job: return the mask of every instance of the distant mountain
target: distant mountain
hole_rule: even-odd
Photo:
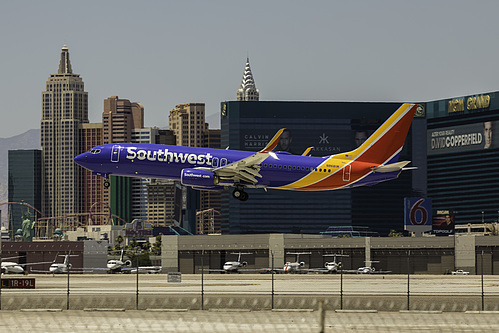
[[[209,129],[219,129],[221,128],[220,119],[220,115],[219,113],[216,113],[206,116],[205,122],[209,124]]]
[[[25,149],[40,149],[40,129],[32,129],[22,134],[7,138],[0,138],[0,203],[4,203],[8,201],[8,150]],[[0,206],[2,210],[2,221],[6,221],[7,217],[7,206]]]

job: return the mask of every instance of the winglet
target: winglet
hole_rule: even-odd
[[[302,154],[302,156],[309,156],[311,151],[314,147],[308,147]]]
[[[284,132],[285,128],[281,128],[268,143],[266,147],[259,151],[262,153],[264,153],[272,151],[277,145],[283,132]]]

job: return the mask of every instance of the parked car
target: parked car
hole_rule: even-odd
[[[469,275],[469,272],[467,272],[463,270],[455,270],[457,271],[452,271],[452,275]]]

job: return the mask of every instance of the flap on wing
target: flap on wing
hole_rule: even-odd
[[[272,152],[272,151],[277,145],[281,136],[285,129],[286,128],[281,128],[274,136],[264,148],[258,152],[241,160],[231,163],[231,164],[214,169],[213,171],[222,181],[225,179],[232,179],[235,184],[242,181],[253,184],[259,183],[257,179],[262,177],[259,172],[261,163],[270,156],[277,158]]]

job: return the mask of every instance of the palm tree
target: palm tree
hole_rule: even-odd
[[[115,245],[115,250],[117,251],[121,250],[121,242],[122,244],[124,240],[123,236],[119,235],[118,235],[115,240],[116,244]]]

